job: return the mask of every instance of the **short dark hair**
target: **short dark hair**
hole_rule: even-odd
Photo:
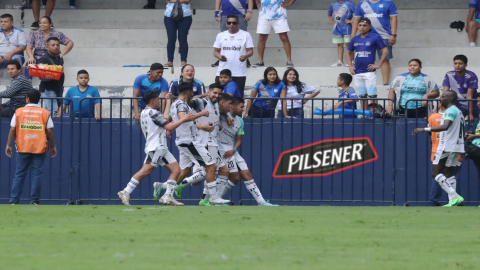
[[[227,20],[230,18],[234,18],[238,21],[236,22],[239,22],[239,17],[236,15],[235,15],[231,14],[233,15],[229,15],[227,16]]]
[[[9,21],[14,21],[13,18],[14,17],[10,14],[2,14],[1,16],[0,14],[0,18],[3,18],[1,19],[5,18],[9,18],[11,20]]]
[[[344,81],[344,83],[348,86],[350,85],[353,79],[351,75],[347,73],[341,73],[339,76],[340,80]]]
[[[421,60],[417,59],[412,59],[407,63],[410,64],[412,62],[417,62],[421,68],[422,64]]]
[[[464,64],[467,64],[468,62],[468,58],[464,55],[456,55],[453,60],[453,61],[460,60],[464,62]]]
[[[15,65],[17,70],[20,70],[22,66],[17,60],[10,60],[7,65],[7,67],[10,65]]]
[[[155,99],[155,98],[159,97],[159,96],[158,92],[154,91],[150,91],[152,90],[148,91],[143,95],[143,98],[142,98],[146,105],[150,104],[151,100]]]
[[[193,84],[191,83],[183,82],[178,85],[178,89],[179,93],[183,93],[189,91],[193,91]]]
[[[231,70],[227,69],[223,69],[222,72],[221,70],[219,75],[225,75],[231,78],[232,77],[232,73]]]
[[[221,89],[222,91],[224,90],[224,86],[218,83],[214,83],[209,85],[209,90],[213,90],[215,88]]]
[[[232,96],[232,103],[230,104],[234,105],[237,105],[241,103],[245,103],[244,99],[243,98],[234,96],[233,98]]]
[[[39,101],[41,97],[41,93],[36,89],[32,88],[26,92],[26,95],[29,99],[30,103],[38,104]]]
[[[56,41],[60,42],[60,40],[56,37],[51,37],[47,39],[47,44],[51,41]]]
[[[82,74],[86,74],[89,75],[89,74],[86,70],[82,69],[83,70],[79,70],[77,73],[77,77]]]
[[[220,93],[219,97],[218,102],[223,101],[231,102],[233,98],[234,97],[229,94],[224,93]]]

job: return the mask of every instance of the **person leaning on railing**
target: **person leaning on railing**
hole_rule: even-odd
[[[406,118],[425,118],[433,111],[434,103],[425,101],[420,102],[411,101],[406,104],[408,100],[415,99],[433,99],[439,97],[439,89],[436,83],[428,75],[421,73],[422,63],[419,59],[411,59],[408,65],[409,72],[398,75],[393,81],[390,88],[389,99],[397,101],[395,105],[395,111],[400,114],[404,114],[407,113]],[[386,111],[387,114],[392,114],[394,107],[393,101],[389,101],[389,105]]]
[[[267,67],[264,73],[264,79],[257,82],[251,91],[250,97],[274,98],[278,98],[283,92],[287,92],[287,88],[284,82],[279,79],[278,74],[276,69],[272,67]],[[249,98],[244,118],[273,118],[275,115],[275,109],[277,105],[278,99],[255,99],[252,106],[252,99]]]

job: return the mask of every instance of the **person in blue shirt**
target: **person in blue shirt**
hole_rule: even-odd
[[[380,36],[371,32],[371,21],[367,18],[363,18],[358,22],[358,27],[360,34],[352,39],[348,47],[347,60],[350,72],[354,77],[354,81],[357,88],[359,97],[362,98],[377,98],[376,77],[375,71],[380,68],[386,60],[388,51],[383,42]],[[375,52],[380,49],[383,53],[379,63],[375,65]],[[355,65],[351,64],[353,59],[355,60]],[[364,109],[367,104],[363,104]]]
[[[351,75],[347,73],[341,73],[337,79],[337,86],[341,88],[342,89],[339,95],[339,99],[338,101],[334,106],[334,110],[340,109],[344,108],[344,110],[356,110],[357,108],[356,100],[344,100],[347,99],[354,98],[358,98],[358,96],[355,91],[350,85],[353,79]],[[351,118],[355,117],[354,113],[353,115],[344,115],[345,118]]]
[[[334,26],[332,36],[333,34],[333,43],[337,45],[338,61],[330,66],[335,67],[341,67],[345,66],[343,62],[344,44],[345,44],[347,48],[351,39],[351,32],[352,28],[351,24],[353,21],[353,17],[356,8],[355,4],[348,0],[337,0],[331,4],[328,13],[329,19]]]
[[[192,83],[194,92],[193,94],[195,98],[202,97],[206,92],[205,88],[204,83],[194,78],[195,74],[195,70],[193,66],[194,65],[188,64],[184,66],[183,66],[181,70],[181,75],[179,79],[173,80],[171,82],[169,88],[169,92],[172,93],[173,97],[177,97],[179,94],[178,86],[183,82],[190,83]]]
[[[352,38],[357,34],[357,25],[360,18],[367,18],[371,20],[372,32],[373,33],[380,35],[384,43],[388,50],[388,56],[382,68],[383,82],[384,86],[389,84],[390,70],[390,64],[389,59],[393,58],[392,46],[396,44],[398,20],[396,6],[392,0],[362,0],[358,5],[356,9],[354,21],[352,25]],[[378,51],[379,58],[382,58],[382,52]]]
[[[169,90],[168,83],[163,77],[162,78],[164,69],[162,64],[158,63],[153,63],[150,68],[150,71],[146,74],[139,75],[135,80],[133,87],[133,97],[138,97],[142,98],[144,93],[148,91],[154,91],[160,93],[160,97],[165,97],[165,96]],[[141,99],[133,99],[132,101],[134,112],[132,117],[136,122],[140,122],[140,116],[141,110],[145,109],[145,102]]]
[[[240,97],[241,97],[241,95],[237,85],[236,84],[232,79],[232,73],[229,69],[225,69],[220,72],[219,76],[219,80],[220,84],[225,87],[224,88],[223,93],[229,94],[233,96]]]
[[[272,67],[267,67],[264,73],[264,79],[257,82],[251,91],[251,98],[257,97],[270,98],[274,98],[279,97],[282,92],[287,91],[287,88],[284,82],[279,79],[278,73],[276,69]],[[249,99],[244,117],[245,118],[274,118],[278,99]],[[252,100],[254,101],[252,106]]]
[[[469,12],[467,18],[467,22],[465,30],[468,34],[470,45],[470,47],[475,47],[476,45],[477,30],[480,29],[480,0],[470,0],[469,5]]]
[[[91,118],[95,117],[97,121],[101,120],[101,99],[92,99],[80,101],[85,98],[96,97],[100,97],[97,87],[92,86],[88,85],[89,81],[89,73],[85,70],[80,70],[77,74],[77,81],[79,84],[78,86],[72,87],[67,91],[65,98],[63,101],[62,109],[58,111],[58,115],[53,118],[60,117],[65,110],[70,104],[70,98],[73,103],[73,110],[74,116],[79,116],[83,118]]]

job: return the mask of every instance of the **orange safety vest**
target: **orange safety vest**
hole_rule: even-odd
[[[40,154],[45,153],[47,146],[46,128],[50,115],[49,111],[39,107],[28,106],[17,109],[15,113],[16,121],[16,141],[17,151],[21,153],[27,153]]]
[[[438,132],[431,132],[432,149],[431,150],[431,161],[433,162],[437,149],[439,143],[440,133]],[[428,119],[429,127],[436,127],[440,125],[443,114],[437,113],[433,113]],[[462,156],[458,157],[458,161],[462,162]]]

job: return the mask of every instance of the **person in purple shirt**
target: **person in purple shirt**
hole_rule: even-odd
[[[463,55],[456,55],[454,58],[454,71],[450,71],[446,73],[443,83],[443,92],[448,90],[452,90],[456,92],[458,96],[458,107],[462,112],[465,117],[465,121],[473,121],[473,119],[479,117],[479,108],[475,101],[466,102],[461,100],[468,99],[477,99],[478,79],[476,74],[471,71],[466,70],[467,65],[468,61],[467,57]]]
[[[468,34],[470,45],[470,47],[475,47],[476,45],[477,30],[480,29],[480,0],[470,0],[469,7],[469,12],[467,17],[467,21],[466,28],[465,30]]]

